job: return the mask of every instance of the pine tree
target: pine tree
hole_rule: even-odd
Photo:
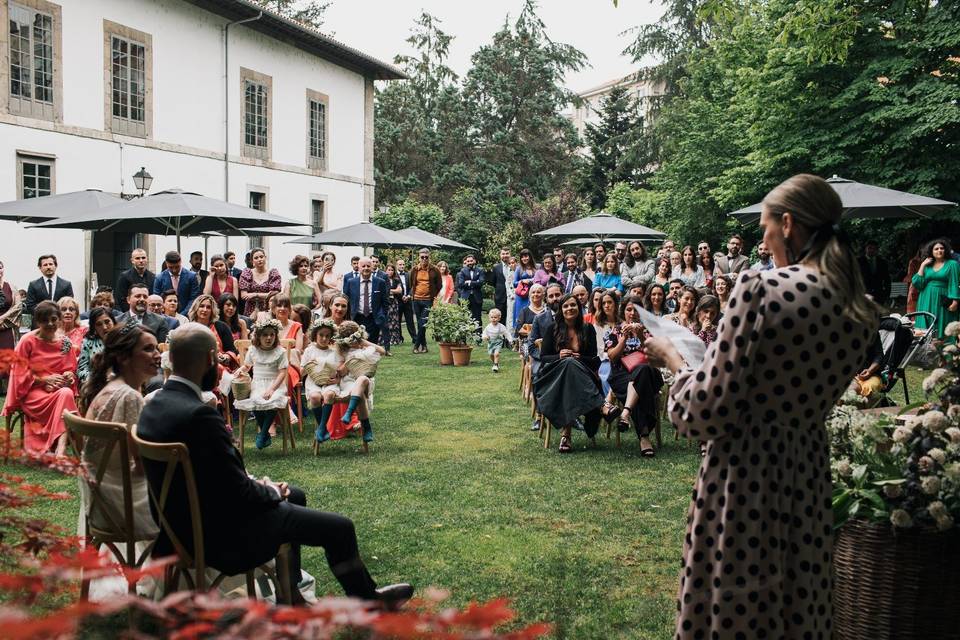
[[[600,102],[600,124],[587,124],[585,133],[586,141],[590,149],[590,158],[582,173],[580,181],[580,190],[594,209],[602,209],[606,203],[606,195],[609,188],[618,183],[625,183],[633,187],[644,186],[650,161],[644,134],[644,124],[636,101],[630,94],[627,86],[617,85]]]

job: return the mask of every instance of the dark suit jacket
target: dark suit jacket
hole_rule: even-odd
[[[145,284],[149,292],[153,293],[154,282],[156,277],[154,273],[149,270],[145,270],[142,277],[135,269],[131,268],[121,273],[117,281],[113,294],[118,307],[123,313],[129,310],[127,299],[130,286],[134,284]]]
[[[471,269],[467,267],[463,267],[456,277],[456,288],[460,298],[476,302],[482,302],[482,288],[486,278],[483,270],[480,266],[476,266]]]
[[[873,297],[875,301],[881,304],[885,304],[889,301],[890,293],[890,276],[888,266],[885,260],[878,256],[875,259],[875,268],[871,268],[869,261],[866,256],[862,256],[857,260],[865,287],[867,293]]]
[[[571,292],[573,287],[580,285],[584,286],[589,294],[592,290],[592,283],[591,279],[578,269],[574,272],[567,271],[562,274],[562,282],[565,292]],[[572,286],[567,286],[571,284],[571,278],[572,280]]]
[[[170,328],[166,319],[169,316],[163,316],[146,311],[140,323],[151,330],[157,339],[158,344],[166,342]],[[125,323],[130,317],[129,312],[121,315],[117,323]],[[176,322],[179,327],[179,324],[176,318],[170,318]]]
[[[377,325],[385,325],[387,321],[387,312],[390,300],[388,285],[386,279],[371,276],[370,285],[370,309]],[[354,277],[344,282],[344,291],[350,302],[350,309],[355,319],[362,312],[361,297],[363,281],[361,277]]]
[[[39,302],[50,299],[48,295],[45,276],[38,279],[30,282],[27,288],[27,294],[24,311],[29,314],[33,314],[34,309]],[[74,293],[70,282],[58,276],[55,285],[54,297],[52,301],[55,302],[65,296],[74,297]]]
[[[185,316],[194,299],[200,295],[201,290],[195,273],[186,269],[181,268],[179,281],[177,291],[179,306],[178,311]],[[165,290],[172,289],[172,278],[169,270],[165,270],[156,276],[152,293],[162,295]]]
[[[207,563],[218,570],[234,574],[259,565],[274,557],[281,541],[277,531],[279,515],[276,508],[281,502],[278,493],[248,478],[242,459],[231,441],[222,416],[214,409],[202,402],[191,388],[171,379],[144,407],[139,419],[137,433],[144,440],[161,443],[181,442],[186,445],[191,457],[202,517],[203,537]],[[178,473],[173,480],[165,511],[165,515],[176,535],[192,554],[193,551],[190,514],[183,474]],[[157,496],[161,492],[166,464],[143,460],[147,481]],[[173,547],[166,533],[161,531],[154,552],[155,558],[173,554]]]
[[[534,318],[530,332],[527,338],[528,346],[528,352],[533,360],[532,366],[533,372],[538,368],[540,360],[540,350],[535,344],[537,339],[544,338],[547,334],[552,333],[554,322],[554,315],[552,311],[548,309]]]
[[[507,291],[506,286],[507,278],[507,274],[501,262],[497,262],[487,273],[487,280],[494,288],[494,305],[498,306],[506,304],[507,300]]]

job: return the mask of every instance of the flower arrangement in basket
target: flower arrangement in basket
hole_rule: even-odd
[[[438,303],[432,307],[427,323],[432,337],[436,342],[457,345],[480,345],[479,336],[480,325],[472,317],[465,301],[461,300],[457,303]]]
[[[942,367],[933,370],[923,382],[927,402],[907,408],[920,408],[920,414],[902,416],[897,424],[893,416],[874,417],[863,414],[853,404],[846,404],[851,398],[847,394],[827,419],[827,429],[831,439],[831,464],[834,488],[833,500],[835,527],[842,527],[850,518],[878,522],[888,521],[897,529],[921,528],[927,530],[946,531],[955,527],[960,514],[960,352],[955,344],[939,346]],[[947,335],[960,333],[960,323],[954,322],[947,326]]]

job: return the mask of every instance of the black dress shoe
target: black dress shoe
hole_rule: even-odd
[[[380,601],[386,608],[398,608],[413,596],[414,592],[413,586],[407,583],[396,583],[398,584],[389,585],[382,587],[376,589],[376,600]]]

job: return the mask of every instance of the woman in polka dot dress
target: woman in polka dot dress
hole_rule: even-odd
[[[741,274],[733,292],[716,338],[698,369],[688,368],[667,338],[650,338],[646,343],[647,355],[677,373],[670,395],[671,419],[683,435],[709,441],[693,494],[684,544],[675,638],[830,638],[832,634],[832,513],[828,442],[824,427],[825,417],[856,372],[876,328],[877,311],[865,296],[853,253],[837,227],[842,210],[839,198],[824,180],[810,175],[797,175],[778,186],[764,199],[761,226],[779,269]]]

